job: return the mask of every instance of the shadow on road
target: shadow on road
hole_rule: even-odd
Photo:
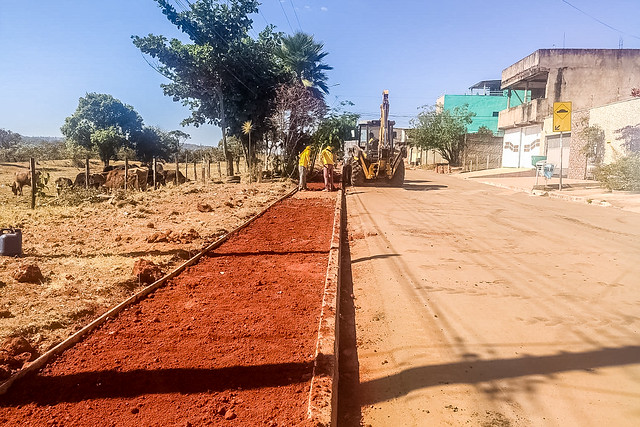
[[[445,185],[433,184],[408,184],[405,180],[405,183],[402,188],[405,190],[414,191],[427,191],[438,190],[446,188],[448,188],[449,187]]]
[[[338,425],[345,427],[360,427],[361,409],[358,391],[360,386],[358,357],[356,339],[355,310],[351,264],[351,258],[348,233],[346,226],[346,215],[344,215],[342,227],[345,232],[343,238],[341,254],[342,258],[341,275],[340,303],[339,344]],[[343,210],[347,207],[343,203]]]
[[[497,380],[534,375],[551,375],[563,372],[574,371],[586,371],[590,372],[596,368],[626,365],[640,363],[640,346],[627,346],[616,348],[605,348],[597,350],[578,353],[561,353],[556,355],[542,356],[524,356],[519,358],[488,360],[471,360],[439,365],[425,366],[408,369],[393,375],[369,381],[361,384],[359,390],[361,398],[361,405],[369,405],[406,395],[412,391],[447,384],[474,384]]]
[[[387,258],[401,256],[398,254],[393,253],[395,254],[382,254],[365,257],[360,258],[352,260],[351,259],[351,264],[367,261],[375,259],[385,259]]]

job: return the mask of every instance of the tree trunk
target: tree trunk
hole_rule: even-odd
[[[217,86],[217,91],[219,99],[220,107],[220,116],[221,122],[220,124],[222,132],[223,152],[226,162],[227,176],[234,176],[233,156],[228,148],[227,141],[227,128],[225,111],[224,106],[224,99],[221,87]]]

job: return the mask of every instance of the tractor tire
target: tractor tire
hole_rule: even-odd
[[[365,178],[364,172],[360,163],[358,162],[353,162],[352,164],[351,177],[351,185],[354,186],[360,186],[364,184]]]
[[[390,183],[393,187],[402,187],[404,182],[405,174],[405,168],[404,161],[401,161],[397,168],[393,177],[391,178]]]

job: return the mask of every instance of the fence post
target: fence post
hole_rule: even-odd
[[[124,187],[125,195],[127,190],[128,184],[128,159],[125,155],[125,171],[124,175],[125,179],[124,183]]]
[[[157,158],[155,157],[154,156],[152,165],[153,173],[153,189],[156,190],[157,188],[156,173],[157,175]]]
[[[211,176],[211,159],[209,158],[207,158],[207,180],[210,180]]]
[[[488,171],[489,167],[489,159],[490,157],[488,153],[487,157],[486,168]]]
[[[185,181],[189,180],[188,179],[188,165],[189,167],[188,158],[188,152],[185,152]]]
[[[219,160],[217,164],[218,173],[220,178],[222,177],[221,170],[221,163]]]
[[[194,181],[197,181],[197,162],[194,156],[193,165],[194,177]]]
[[[89,178],[90,174],[89,157],[87,157],[85,161],[85,189],[89,190]]]
[[[203,185],[206,184],[205,171],[205,159],[203,156],[201,166],[201,171],[202,181]]]
[[[176,187],[177,186],[179,181],[178,179],[179,171],[179,158],[177,153],[175,156],[175,180],[174,178]]]
[[[31,185],[31,209],[35,209],[36,193],[37,181],[36,179],[35,160],[32,156],[30,159]]]

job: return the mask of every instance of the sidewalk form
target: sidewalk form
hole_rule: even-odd
[[[519,192],[524,192],[536,196],[542,196],[586,204],[590,204],[608,207],[613,207],[632,212],[640,213],[640,192],[618,191],[612,191],[601,188],[597,181],[567,179],[563,179],[562,190],[559,190],[559,178],[557,177],[547,180],[542,176],[536,178],[535,172],[530,169],[518,168],[501,168],[473,172],[459,173],[452,176]]]

